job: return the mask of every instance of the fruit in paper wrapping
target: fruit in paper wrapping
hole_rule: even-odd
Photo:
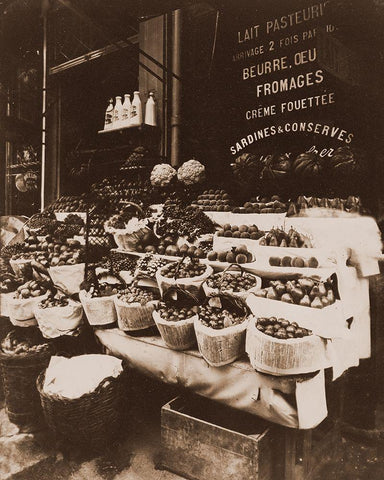
[[[313,152],[306,152],[297,156],[293,164],[293,171],[296,176],[304,178],[309,178],[318,177],[322,173],[323,167],[323,161],[321,157],[317,154]]]

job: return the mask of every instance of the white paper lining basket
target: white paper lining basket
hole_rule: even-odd
[[[48,308],[40,308],[36,305],[34,312],[39,328],[45,338],[56,338],[65,335],[71,335],[75,333],[78,328],[82,323],[83,317],[83,309],[81,304],[70,299],[68,305],[64,306],[59,306]]]
[[[8,309],[8,299],[12,297],[13,296],[15,292],[10,292],[6,293],[0,293],[0,316],[7,317],[9,316]]]
[[[313,372],[326,368],[328,364],[326,357],[326,341],[315,335],[310,335],[302,338],[286,339],[278,339],[265,334],[256,328],[256,319],[252,318],[248,324],[246,336],[246,351],[249,357],[252,367],[261,372],[278,376],[302,374]]]
[[[142,306],[139,302],[131,303],[130,304],[122,301],[115,295],[114,300],[117,315],[118,325],[121,330],[126,331],[132,331],[143,330],[155,325],[155,323],[152,314],[159,301],[157,300],[148,301],[146,305]]]
[[[230,364],[240,357],[245,353],[245,344],[246,330],[248,323],[248,317],[240,324],[218,330],[213,329],[202,324],[199,318],[194,319],[194,325],[199,351],[208,364],[214,367],[218,367]]]
[[[244,300],[253,292],[258,291],[262,285],[262,281],[260,277],[256,275],[246,272],[242,268],[240,264],[234,264],[229,266],[226,270],[222,272],[222,275],[228,273],[231,275],[241,275],[244,273],[251,275],[256,278],[256,285],[253,287],[245,291],[236,292],[229,290],[222,289],[209,287],[207,284],[207,279],[202,285],[204,292],[207,297],[214,296],[218,295],[221,292],[233,296],[238,297]],[[239,271],[235,271],[231,270],[231,267],[236,267],[240,269]]]
[[[156,273],[156,278],[162,297],[170,287],[176,286],[188,291],[193,294],[197,296],[199,293],[203,283],[213,272],[211,265],[206,265],[206,269],[203,274],[195,277],[183,278],[169,278],[162,275],[159,270]]]
[[[36,326],[37,322],[34,313],[35,308],[38,304],[42,300],[47,297],[47,293],[44,294],[37,297],[31,297],[26,299],[22,298],[17,299],[10,297],[7,298],[8,312],[9,318],[12,324],[16,326],[27,327],[32,326]]]
[[[112,324],[117,321],[117,315],[114,300],[115,295],[100,297],[89,298],[84,290],[80,290],[79,297],[89,323],[92,326],[103,326]]]
[[[81,264],[57,266],[49,268],[49,274],[54,284],[61,288],[63,290],[70,295],[80,292],[80,284],[84,281],[85,271],[85,263],[79,263]]]
[[[168,347],[174,350],[186,350],[192,348],[196,343],[196,337],[194,327],[194,320],[197,319],[197,314],[185,320],[173,321],[163,320],[155,309],[153,312],[153,318],[158,328],[162,338]]]

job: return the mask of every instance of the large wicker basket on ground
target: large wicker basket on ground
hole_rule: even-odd
[[[72,443],[91,448],[101,447],[116,436],[121,426],[125,388],[126,374],[124,369],[118,377],[106,377],[95,390],[78,398],[70,399],[57,395],[49,394],[44,391],[45,372],[41,373],[36,381],[46,422],[52,431],[59,437],[63,438]]]
[[[19,426],[37,422],[41,419],[42,415],[39,395],[36,386],[36,380],[41,371],[45,369],[48,365],[54,349],[50,346],[47,350],[43,350],[39,352],[18,354],[9,354],[3,353],[0,349],[0,368],[4,390],[6,411],[11,422]]]

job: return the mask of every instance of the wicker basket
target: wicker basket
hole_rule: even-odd
[[[38,376],[48,365],[53,352],[53,347],[48,348],[50,349],[39,352],[20,354],[6,354],[0,351],[0,367],[4,390],[6,411],[11,422],[20,426],[36,422],[41,419],[42,413],[39,395],[36,386],[36,380]]]
[[[117,378],[111,377],[105,378],[93,392],[85,394],[75,399],[70,399],[57,395],[48,394],[43,390],[45,375],[45,371],[39,375],[36,382],[44,415],[48,425],[56,435],[76,444],[92,448],[103,446],[115,436],[121,427],[121,420],[125,388],[125,371],[121,372]]]
[[[147,304],[143,306],[137,302],[131,304],[121,301],[118,297],[114,297],[114,301],[117,314],[118,324],[119,328],[124,331],[131,331],[144,330],[155,325],[152,314],[159,301],[155,300],[147,302]]]
[[[187,319],[178,321],[170,321],[162,319],[156,309],[153,313],[153,318],[157,326],[163,340],[170,349],[177,350],[186,350],[192,348],[196,343],[196,337],[194,329],[194,320],[197,319],[197,314]]]
[[[80,301],[83,306],[86,316],[90,325],[97,327],[115,324],[117,320],[117,315],[115,306],[114,301],[114,295],[110,296],[90,298],[86,295],[86,292],[82,290],[79,294]]]

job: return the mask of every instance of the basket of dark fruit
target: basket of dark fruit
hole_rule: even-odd
[[[198,317],[194,322],[194,326],[200,353],[209,365],[217,367],[223,366],[231,363],[240,357],[245,353],[245,338],[249,315],[249,310],[245,303],[241,298],[221,294],[210,298],[198,309]]]
[[[164,295],[167,290],[172,286],[176,286],[188,291],[195,296],[199,294],[203,283],[213,272],[212,266],[200,263],[198,259],[188,257],[184,257],[181,261],[169,263],[156,272],[156,278],[161,294]]]
[[[238,264],[231,264],[222,272],[218,272],[211,275],[203,284],[203,289],[206,296],[212,296],[221,293],[226,293],[230,295],[239,297],[246,299],[251,292],[255,292],[261,288],[262,283],[261,278],[253,274],[247,272]]]
[[[192,348],[196,343],[196,338],[194,328],[194,320],[197,319],[197,309],[198,299],[193,295],[187,291],[176,287],[167,290],[162,302],[159,303],[157,307],[153,312],[153,318],[157,326],[163,340],[170,349],[177,350],[184,350]]]
[[[124,331],[134,331],[145,330],[155,325],[152,314],[158,303],[159,297],[158,290],[153,288],[139,287],[135,282],[114,297],[114,301],[117,314],[118,324],[119,328]]]

